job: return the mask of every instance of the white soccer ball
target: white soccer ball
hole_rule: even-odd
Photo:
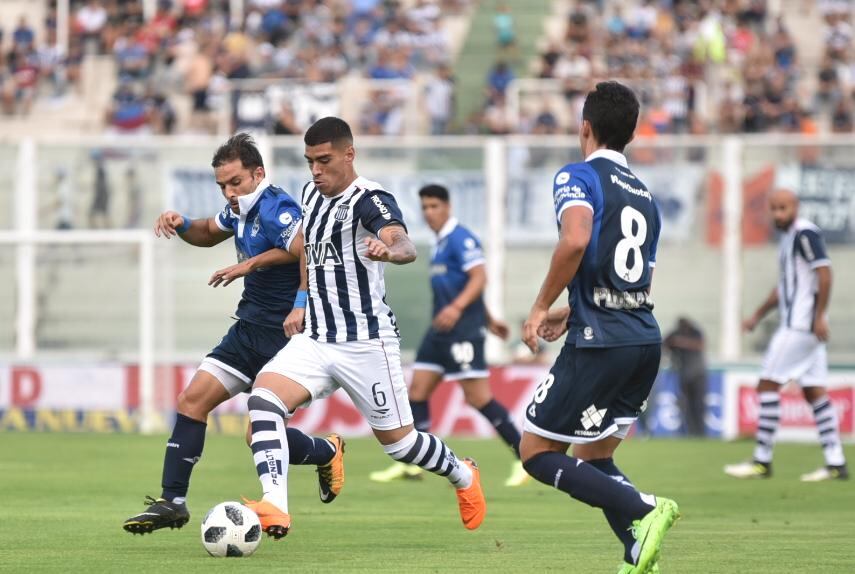
[[[241,557],[251,555],[257,548],[261,540],[261,525],[257,515],[250,509],[238,502],[228,501],[214,506],[206,515],[201,526],[202,543],[211,556],[220,557]]]

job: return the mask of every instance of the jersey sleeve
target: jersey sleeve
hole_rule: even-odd
[[[466,233],[459,238],[454,244],[455,253],[460,262],[461,268],[465,273],[480,265],[485,264],[485,259],[481,245],[477,238],[472,233]]]
[[[799,232],[797,239],[797,248],[802,257],[806,260],[812,269],[814,269],[825,266],[830,266],[831,262],[826,250],[826,246],[822,237],[817,231],[810,229],[806,229]]]
[[[301,209],[289,196],[282,194],[272,208],[267,213],[263,224],[266,236],[275,247],[286,250],[290,250],[291,243],[298,234],[300,229],[302,216]]]
[[[393,196],[387,192],[382,190],[373,190],[365,193],[358,203],[359,215],[360,220],[363,226],[370,232],[377,235],[382,228],[390,224],[394,223],[402,226],[406,229],[401,211]]]
[[[589,183],[578,170],[582,170],[582,166],[567,166],[558,172],[554,180],[553,195],[557,223],[560,225],[562,215],[565,210],[571,207],[578,206],[586,207],[595,212],[593,192]]]
[[[650,250],[649,261],[649,267],[653,268],[655,267],[659,240],[661,229],[661,216],[658,204],[654,200],[653,204],[655,216],[655,222]]]
[[[223,209],[214,216],[215,223],[223,232],[234,233],[234,223],[237,218],[233,213],[229,204],[227,203]]]

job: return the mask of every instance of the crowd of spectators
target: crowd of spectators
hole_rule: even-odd
[[[156,14],[146,22],[140,0],[72,0],[74,26],[72,44],[81,46],[83,51],[112,55],[116,62],[118,88],[107,120],[116,130],[127,131],[138,127],[157,132],[167,132],[176,115],[168,97],[180,92],[191,97],[192,115],[185,124],[189,129],[209,130],[216,121],[210,111],[230,105],[238,128],[242,124],[241,109],[249,111],[251,127],[280,132],[291,129],[281,119],[294,111],[271,105],[261,110],[255,97],[250,105],[239,106],[234,95],[231,100],[223,96],[239,80],[258,80],[262,91],[265,81],[283,80],[311,84],[335,82],[347,74],[358,74],[369,80],[407,80],[417,72],[436,68],[449,61],[448,42],[440,22],[444,12],[458,10],[465,0],[416,0],[402,4],[397,0],[247,0],[241,20],[229,12],[229,0],[158,0]],[[405,97],[397,85],[373,87],[369,99],[377,108],[360,114],[361,129],[370,133],[400,134],[400,117]]]
[[[507,99],[506,88],[513,75],[503,58],[498,61],[487,77],[484,106],[472,123],[474,131],[494,133],[553,133],[577,130],[584,95],[596,79],[618,78],[631,84],[641,94],[643,110],[638,133],[649,135],[664,133],[813,132],[824,114],[831,118],[834,131],[851,129],[851,83],[855,83],[855,60],[850,60],[851,46],[850,2],[833,0],[820,3],[826,19],[826,55],[815,99],[802,97],[795,40],[782,19],[769,16],[765,0],[640,0],[630,3],[594,1],[575,2],[559,37],[546,42],[530,72],[530,76],[557,81],[567,114],[557,114],[546,96],[540,108],[530,106],[519,119],[500,112]]]

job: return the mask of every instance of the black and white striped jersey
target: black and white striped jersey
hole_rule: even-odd
[[[324,197],[310,182],[304,187],[302,201],[303,227],[309,286],[305,328],[304,332],[314,339],[327,342],[345,342],[399,336],[395,316],[385,301],[384,263],[370,260],[365,255],[366,250],[365,239],[377,235],[382,228],[390,224],[404,225],[402,214],[393,196],[384,190],[378,183],[359,177],[343,193],[331,198]]]
[[[803,331],[812,331],[815,311],[818,282],[814,270],[820,267],[831,265],[819,227],[808,221],[799,217],[780,238],[779,249],[779,266],[780,272],[778,290],[781,325],[791,329]]]

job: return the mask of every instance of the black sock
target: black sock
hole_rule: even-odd
[[[172,434],[168,441],[164,459],[162,479],[162,498],[169,500],[186,497],[192,472],[195,464],[201,457],[204,445],[207,422],[198,421],[178,413],[175,422]]]
[[[511,447],[519,459],[519,443],[521,438],[518,429],[511,420],[510,415],[506,408],[494,399],[491,399],[491,401],[478,410],[493,426],[502,439]]]
[[[624,561],[631,564],[635,562],[632,554],[632,548],[635,543],[635,539],[630,530],[632,524],[632,520],[620,513],[612,510],[603,509],[603,512],[611,528],[617,537],[624,544]],[[615,465],[612,458],[605,459],[597,459],[586,461],[591,465],[613,478],[619,478],[622,483],[631,485],[631,483],[624,473]]]
[[[410,401],[411,410],[413,415],[415,429],[422,432],[429,432],[430,428],[430,422],[429,405],[428,401]]]
[[[322,465],[327,463],[332,459],[335,454],[335,448],[325,439],[312,437],[295,428],[286,427],[286,432],[289,449],[289,464],[294,465]]]
[[[527,472],[539,481],[552,486],[591,506],[603,509],[613,510],[633,520],[642,518],[655,507],[653,502],[646,502],[641,494],[632,487],[618,482],[588,463],[561,453],[553,452],[541,452],[523,463]]]

